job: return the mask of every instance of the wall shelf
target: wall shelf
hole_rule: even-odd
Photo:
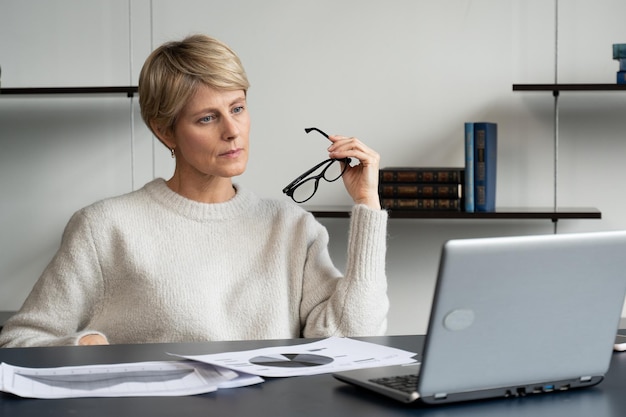
[[[559,138],[559,100],[560,92],[599,92],[626,91],[626,84],[620,84],[614,83],[610,84],[604,83],[555,83],[553,84],[513,84],[512,91],[523,91],[552,92],[554,99],[554,193],[554,212],[560,212],[568,209],[563,209],[559,208],[557,200],[558,190],[558,160]],[[584,209],[575,209],[576,212]],[[555,221],[555,232],[556,234],[556,218]]]
[[[13,95],[52,95],[69,94],[82,95],[105,94],[125,94],[129,97],[133,97],[138,91],[138,86],[117,86],[103,87],[95,86],[93,87],[38,87],[16,88],[0,88],[0,96]]]
[[[509,208],[497,207],[495,212],[434,211],[388,210],[390,219],[495,219],[510,220],[514,219],[523,220],[548,219],[555,223],[561,219],[602,219],[602,214],[597,208],[586,208],[558,207],[556,200],[554,207],[530,208]],[[550,91],[556,98],[561,91],[626,91],[626,84],[586,84],[513,84],[513,91]],[[305,208],[318,218],[349,218],[351,206],[305,206]],[[555,196],[556,194],[556,182],[555,184]]]
[[[552,91],[553,93],[557,93],[561,91],[626,91],[626,84],[513,84],[513,91]]]
[[[499,208],[494,212],[437,211],[388,210],[390,219],[501,219],[505,220],[518,219],[522,220],[541,219],[548,219],[555,222],[561,219],[601,219],[601,212],[595,208],[560,208],[556,209],[543,207],[545,208]],[[348,218],[351,211],[351,206],[303,206],[306,210],[310,211],[313,215],[319,218]]]

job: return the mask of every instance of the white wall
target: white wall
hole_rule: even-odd
[[[513,83],[553,83],[555,78],[555,3],[547,0],[392,0],[388,1],[336,0],[203,1],[125,0],[0,0],[0,62],[3,87],[119,85],[136,85],[140,66],[154,45],[199,31],[222,39],[240,54],[252,85],[248,98],[253,120],[252,157],[247,173],[238,179],[265,197],[284,198],[280,189],[300,172],[326,157],[323,139],[304,135],[303,127],[315,126],[330,132],[357,136],[381,153],[382,165],[463,165],[463,121],[489,120],[499,123],[498,206],[551,206],[553,202],[553,101],[550,93],[512,93]],[[0,310],[17,310],[59,244],[61,232],[71,213],[95,200],[136,189],[155,176],[169,177],[174,167],[166,149],[154,141],[141,121],[136,100],[114,95],[102,97],[0,97],[0,287]],[[625,174],[624,93],[563,93],[560,100],[559,205],[599,207],[603,220],[561,220],[557,232],[626,229],[622,178]],[[553,233],[552,222],[532,220],[389,220],[388,273],[392,306],[389,334],[422,333],[426,327],[441,243],[455,237]],[[611,44],[626,42],[626,4],[622,0],[560,1],[558,17],[558,81],[565,83],[614,83],[618,64],[612,60]],[[346,219],[322,219],[332,235],[331,250],[338,266],[345,264]],[[349,199],[339,183],[321,187],[314,204],[349,204]]]

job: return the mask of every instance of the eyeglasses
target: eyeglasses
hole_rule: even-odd
[[[339,179],[343,174],[351,161],[350,157],[341,159],[328,159],[318,164],[301,175],[293,181],[282,190],[285,194],[293,199],[297,203],[303,203],[311,199],[316,192],[321,178],[328,182],[333,182]],[[317,128],[304,128],[307,134],[314,130],[328,138],[327,134]],[[315,175],[312,174],[318,171],[320,172]]]

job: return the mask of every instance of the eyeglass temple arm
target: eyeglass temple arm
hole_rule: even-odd
[[[314,130],[318,132],[328,139],[329,137],[330,136],[321,130],[315,127],[310,127],[312,128],[306,128],[304,129],[307,134]]]

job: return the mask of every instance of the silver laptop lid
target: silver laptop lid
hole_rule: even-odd
[[[609,365],[613,342],[624,302],[626,287],[626,231],[457,240],[447,242],[443,249],[418,388],[422,398],[512,386],[604,375]]]

